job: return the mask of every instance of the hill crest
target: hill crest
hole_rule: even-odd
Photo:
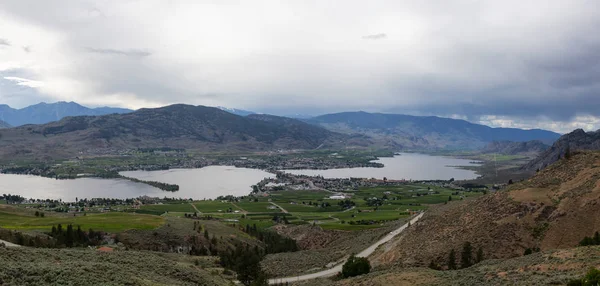
[[[472,242],[474,249],[481,247],[488,258],[508,258],[522,256],[526,248],[539,248],[543,250],[558,249],[575,247],[586,236],[591,236],[596,231],[600,230],[600,211],[597,207],[600,201],[600,152],[590,152],[573,153],[571,159],[563,159],[541,171],[529,180],[511,185],[508,189],[499,191],[468,201],[456,201],[432,209],[406,234],[392,244],[387,250],[380,253],[376,258],[378,264],[388,265],[393,264],[407,266],[426,266],[432,261],[445,265],[451,249],[459,250],[465,242]]]
[[[549,144],[561,136],[560,134],[540,129],[525,130],[512,128],[494,128],[487,126],[473,123],[463,120],[430,116],[417,116],[397,114],[371,113],[361,111],[357,112],[346,112],[322,115],[306,120],[307,122],[321,126],[333,131],[347,134],[358,133],[389,142],[403,149],[480,149],[488,143],[494,141],[510,141],[521,142],[535,140],[539,140]]]

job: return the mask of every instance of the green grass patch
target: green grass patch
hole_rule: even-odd
[[[146,205],[141,206],[140,210],[146,210],[165,213],[163,212],[186,212],[191,213],[195,212],[194,208],[190,205],[191,204],[186,202],[184,203],[162,204]]]
[[[247,212],[281,212],[281,210],[273,205],[267,202],[239,202],[235,204]]]
[[[227,212],[227,210],[231,208],[233,210],[240,210],[237,208],[232,204],[228,202],[214,201],[196,201],[192,203],[194,204],[194,205],[200,212],[205,213],[210,213]]]
[[[58,224],[66,225],[71,224],[80,226],[84,229],[88,229],[101,230],[109,232],[119,232],[131,229],[153,229],[161,226],[164,222],[164,218],[159,216],[143,214],[115,212],[96,214],[88,214],[84,217],[82,213],[76,216],[70,215],[49,215],[47,212],[44,218],[29,215],[6,212],[3,209],[0,213],[0,224],[3,228],[30,231],[50,231],[51,227]]]

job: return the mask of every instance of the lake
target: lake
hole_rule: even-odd
[[[393,180],[409,179],[416,180],[447,180],[453,178],[457,180],[477,179],[478,175],[474,171],[457,168],[454,166],[479,166],[479,164],[474,163],[470,160],[414,153],[402,153],[393,157],[383,157],[372,162],[378,162],[384,164],[384,168],[350,168],[319,170],[282,170],[292,174],[315,176],[319,175],[325,178],[372,178],[383,179],[383,177]]]
[[[240,196],[249,194],[252,186],[263,179],[274,175],[261,170],[223,166],[209,166],[204,168],[194,169],[175,169],[155,171],[133,171],[121,172],[122,175],[148,181],[157,181],[179,185],[181,189],[177,192],[166,192],[148,185],[121,179],[110,179],[84,178],[72,180],[58,180],[36,176],[22,175],[0,174],[0,194],[11,194],[20,195],[27,198],[44,199],[61,199],[65,201],[75,201],[75,198],[117,198],[121,199],[138,197],[145,195],[153,197],[168,197],[200,199],[212,199],[222,195],[229,195]],[[354,168],[319,170],[284,170],[289,173],[315,176],[320,175],[326,178],[376,178],[425,180],[446,179],[454,178],[458,180],[477,178],[474,171],[459,169],[452,166],[477,166],[468,160],[437,156],[409,153],[404,153],[392,158],[381,158],[375,161],[385,164],[383,168]]]
[[[204,168],[194,169],[175,169],[160,171],[132,171],[122,172],[123,175],[140,179],[165,182],[179,185],[181,189],[177,192],[166,192],[142,183],[135,183],[128,180],[116,179],[83,178],[72,180],[57,180],[43,177],[26,175],[0,174],[0,194],[9,194],[20,195],[26,198],[45,199],[61,199],[65,201],[75,201],[75,198],[117,198],[121,199],[138,197],[145,195],[153,197],[168,197],[202,199],[216,198],[221,195],[232,195],[236,196],[247,195],[251,192],[251,185],[255,184],[264,178],[274,176],[261,170],[223,166],[209,166]]]

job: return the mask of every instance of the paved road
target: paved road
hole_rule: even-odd
[[[283,208],[279,205],[273,202],[271,202],[269,203],[275,206],[280,209],[283,213],[288,213],[288,211]]]
[[[335,266],[329,269],[320,272],[298,276],[290,277],[269,279],[269,284],[274,284],[308,280],[312,279],[325,277],[329,277],[333,276],[342,271],[343,263],[340,263]],[[395,230],[391,232],[387,235],[355,256],[360,257],[367,257],[371,255],[379,246],[389,241],[397,235],[404,231],[408,227],[408,223]],[[410,220],[410,224],[414,224],[416,222],[422,217],[424,213],[420,213],[420,214]]]
[[[196,206],[192,203],[189,204],[193,207],[193,209],[199,214],[203,213],[199,211]]]
[[[21,247],[21,245],[16,244],[8,242],[9,241],[0,240],[0,244],[4,243],[7,247]]]

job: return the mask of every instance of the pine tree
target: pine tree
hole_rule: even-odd
[[[482,248],[480,246],[479,248],[476,255],[476,261],[474,262],[478,263],[482,261],[483,261],[483,257],[484,257]]]
[[[456,254],[454,249],[452,249],[449,255],[448,262],[448,268],[449,270],[453,270],[457,269],[456,260]]]
[[[471,246],[470,242],[465,242],[463,246],[463,249],[461,255],[461,268],[466,268],[470,267],[473,263],[472,256],[472,244]]]
[[[67,227],[65,245],[68,247],[73,247],[74,243],[74,233],[73,228],[71,224],[70,223]]]

